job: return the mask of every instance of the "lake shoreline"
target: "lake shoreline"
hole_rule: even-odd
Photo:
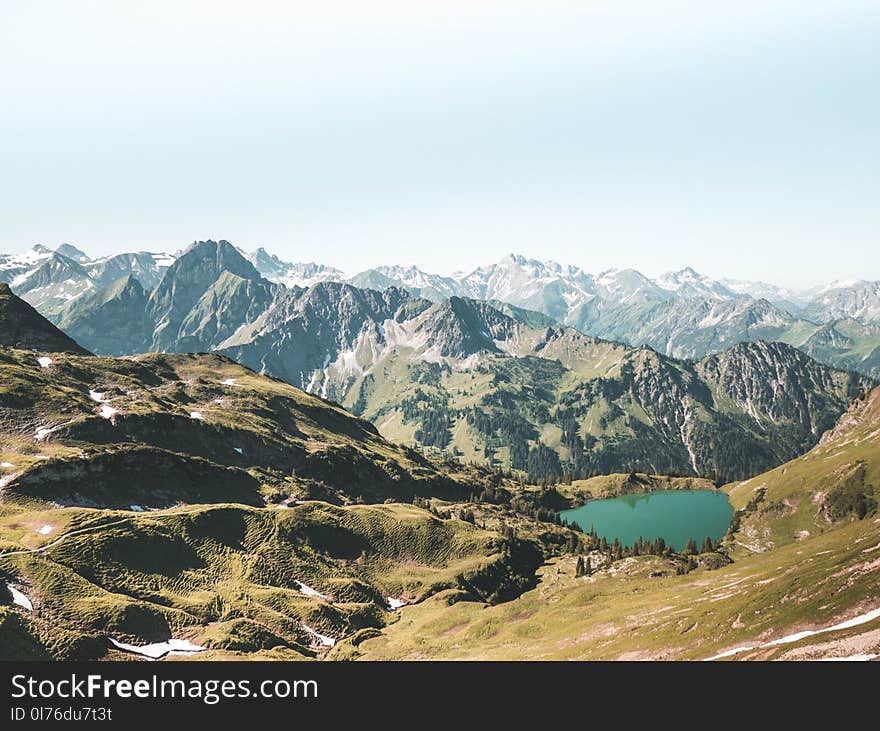
[[[557,489],[570,503],[571,509],[583,506],[594,500],[609,499],[626,495],[673,491],[696,491],[723,492],[710,479],[697,477],[672,477],[664,475],[641,473],[613,473],[585,479],[572,481],[571,485],[557,485]]]
[[[720,490],[657,490],[592,500],[582,506],[559,512],[559,518],[571,524],[575,523],[584,532],[593,531],[610,542],[618,539],[621,545],[631,547],[644,538],[652,542],[659,538],[679,552],[684,550],[689,540],[693,540],[699,546],[707,537],[713,543],[721,540],[728,531],[734,512],[726,493]]]

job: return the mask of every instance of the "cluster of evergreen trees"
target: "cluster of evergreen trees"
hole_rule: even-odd
[[[445,449],[451,442],[451,426],[458,413],[448,408],[448,398],[445,394],[429,393],[418,387],[412,395],[401,401],[400,406],[404,423],[417,422],[419,425],[414,434],[416,441],[427,447],[431,447],[441,450]]]
[[[426,409],[422,413],[419,426],[415,432],[415,439],[423,445],[440,449],[445,449],[451,441],[451,420],[448,411],[444,409]]]
[[[569,523],[563,519],[559,524],[566,525],[574,531],[584,533],[586,537],[584,543],[588,551],[598,551],[609,556],[614,561],[633,556],[658,555],[672,558],[680,554],[660,536],[652,540],[641,536],[636,540],[632,546],[624,546],[617,537],[609,543],[606,537],[597,535],[595,528],[591,526],[590,531],[585,533],[576,520]],[[689,538],[681,555],[690,556],[714,552],[718,550],[720,543],[712,540],[710,536],[706,536],[699,548],[694,538]]]
[[[840,520],[852,514],[861,520],[877,511],[877,502],[874,497],[874,488],[865,482],[866,472],[866,462],[860,461],[853,472],[828,492],[824,504],[831,520]]]
[[[358,416],[362,416],[367,408],[367,403],[369,396],[373,389],[375,384],[375,379],[373,374],[367,374],[361,382],[357,398],[351,409],[354,414]]]
[[[590,557],[587,557],[586,562],[582,556],[578,556],[575,575],[578,578],[591,575],[593,573],[593,569]]]
[[[681,445],[676,449],[659,440],[656,432],[622,412],[613,416],[623,419],[635,435],[627,438],[606,437],[601,444],[591,435],[581,436],[579,417],[584,410],[574,405],[561,406],[551,414],[545,404],[526,405],[503,391],[486,396],[480,406],[464,411],[468,426],[482,437],[485,444],[484,452],[489,459],[502,447],[508,447],[510,469],[525,472],[529,481],[535,484],[553,484],[621,471],[658,471],[671,476],[691,474],[687,468],[689,457]],[[560,442],[569,452],[569,459],[563,462],[558,452],[539,441],[539,434],[534,424],[524,416],[524,412],[542,412],[539,422],[557,425],[561,432]],[[650,465],[645,458],[648,452],[651,456]]]

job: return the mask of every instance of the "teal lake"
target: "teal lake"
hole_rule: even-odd
[[[640,536],[652,540],[662,537],[667,544],[680,551],[685,548],[688,538],[693,537],[699,547],[707,535],[715,541],[725,536],[734,512],[725,493],[718,491],[664,491],[627,495],[614,498],[593,500],[581,507],[564,511],[559,514],[570,523],[576,521],[585,533],[593,526],[599,538],[604,536],[610,544],[617,537],[624,546],[632,546]]]

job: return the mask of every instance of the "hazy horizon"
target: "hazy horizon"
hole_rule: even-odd
[[[1,92],[7,103],[0,121],[4,175],[0,181],[0,250],[8,253],[68,240],[95,257],[126,250],[176,251],[195,239],[224,238],[249,251],[260,246],[288,261],[316,261],[353,273],[384,264],[411,265],[445,275],[493,263],[510,253],[579,266],[587,272],[632,268],[652,277],[689,266],[708,277],[762,281],[800,290],[836,280],[880,279],[880,177],[880,98],[875,89],[880,63],[880,5],[862,0],[779,0],[714,6],[692,0],[524,3],[517,0],[329,2],[321,3],[230,2],[74,3],[46,0],[9,6],[0,29]]]
[[[725,280],[768,284],[787,288],[795,292],[808,290],[835,282],[844,283],[858,281],[880,281],[876,278],[868,276],[855,276],[832,280],[820,280],[801,286],[787,286],[770,279],[761,279],[754,277],[735,277],[699,270],[687,264],[676,268],[659,271],[651,271],[638,267],[609,267],[605,269],[591,270],[575,262],[546,259],[516,251],[511,251],[492,261],[486,261],[471,269],[454,269],[450,271],[434,271],[421,266],[416,262],[379,262],[361,269],[348,269],[334,266],[347,276],[355,276],[365,271],[385,267],[398,266],[404,268],[415,267],[427,274],[449,277],[469,275],[477,269],[490,266],[510,257],[521,257],[527,260],[548,264],[577,267],[583,270],[586,274],[599,275],[609,271],[634,269],[652,280],[667,274],[677,273],[689,268],[693,270],[699,275],[720,281]],[[210,240],[219,241],[224,240],[249,256],[259,248],[287,263],[310,263],[331,266],[328,262],[315,258],[300,258],[286,259],[270,248],[262,245],[244,246],[223,237],[198,239],[173,249],[135,249],[122,247],[110,252],[96,255],[76,243],[65,241],[56,245],[38,243],[19,251],[0,251],[0,256],[20,254],[41,245],[53,251],[64,245],[73,246],[92,259],[96,259],[122,253],[132,253],[142,251],[155,254],[167,254],[178,256],[195,243]]]

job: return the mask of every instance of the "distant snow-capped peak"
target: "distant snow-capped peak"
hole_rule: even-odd
[[[880,322],[880,281],[850,280],[852,281],[836,281],[820,291],[805,308],[805,315],[816,322],[826,322],[837,319],[854,318],[866,323]]]
[[[260,247],[252,252],[243,254],[263,277],[271,281],[282,284],[287,287],[302,287],[306,288],[323,281],[343,281],[347,276],[339,270],[332,267],[312,262],[285,262],[275,255],[268,253],[265,248]]]
[[[655,284],[660,288],[684,297],[709,297],[715,299],[730,299],[738,296],[738,294],[725,286],[722,282],[700,274],[690,267],[685,267],[684,269],[663,274],[655,280]]]
[[[0,255],[0,270],[4,270],[17,269],[31,267],[40,263],[53,256],[54,252],[47,247],[38,244],[26,251],[18,254],[4,255]]]
[[[454,288],[456,283],[453,278],[425,272],[414,265],[406,266],[378,266],[375,271],[405,287],[418,288],[438,288],[447,289]],[[448,294],[457,294],[453,290]]]

